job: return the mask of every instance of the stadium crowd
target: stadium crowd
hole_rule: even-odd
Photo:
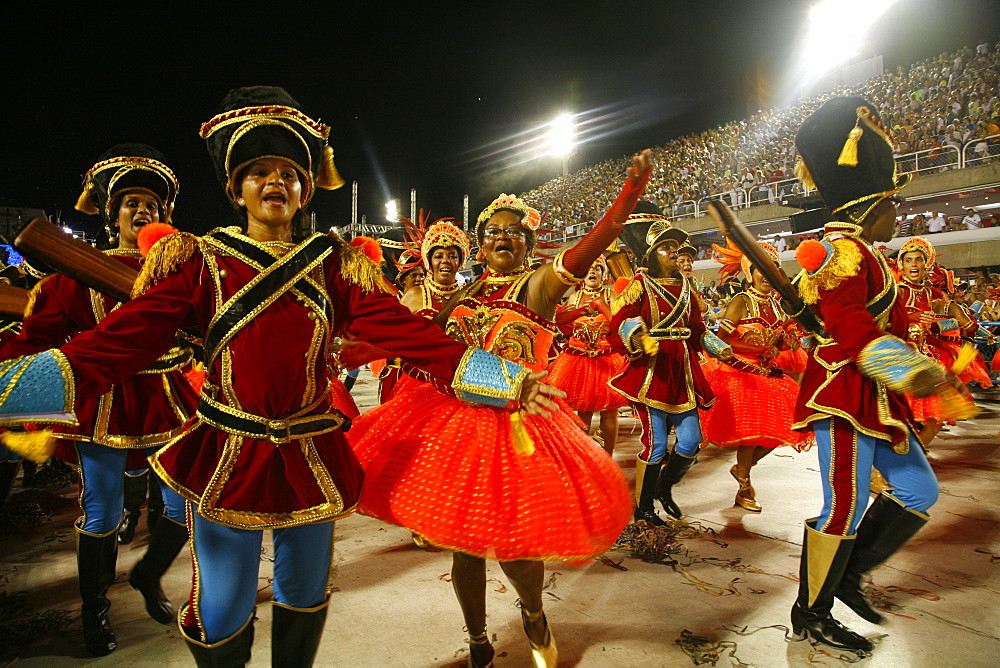
[[[903,171],[929,171],[943,169],[956,162],[953,147],[959,151],[972,144],[968,165],[980,164],[998,152],[1000,145],[1000,52],[994,44],[971,46],[883,74],[856,86],[840,88],[821,96],[802,100],[796,105],[765,111],[702,133],[680,137],[653,149],[657,166],[646,192],[648,198],[675,217],[693,215],[696,201],[713,196],[726,196],[733,207],[772,202],[797,190],[793,172],[797,156],[793,140],[796,127],[826,100],[837,95],[859,95],[874,102],[896,138],[895,154]],[[548,214],[549,227],[565,232],[567,238],[583,232],[611,204],[616,192],[614,186],[627,166],[628,158],[610,159],[548,182],[522,195],[529,204]]]

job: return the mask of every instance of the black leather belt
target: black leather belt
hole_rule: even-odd
[[[315,436],[339,429],[344,432],[350,430],[351,420],[338,411],[305,415],[280,419],[270,419],[236,410],[202,396],[198,408],[198,414],[207,423],[228,433],[270,441],[276,444],[288,443],[293,440]]]

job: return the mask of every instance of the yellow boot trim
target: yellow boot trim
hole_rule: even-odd
[[[856,536],[842,536],[823,533],[815,530],[813,526],[817,518],[806,521],[806,543],[803,547],[807,561],[808,573],[808,590],[809,594],[808,607],[812,607],[825,583],[834,560],[843,542],[855,540]]]
[[[916,515],[926,521],[930,521],[930,516],[925,513],[911,509],[906,507],[904,503],[893,495],[886,492],[882,492],[881,495],[886,497],[890,500],[903,507],[906,511]]]
[[[210,649],[221,646],[236,638],[242,634],[248,625],[252,624],[256,617],[254,608],[247,620],[234,634],[215,643],[206,643],[196,639],[187,634],[186,630],[181,621],[186,615],[186,611],[189,607],[189,603],[185,603],[181,608],[177,616],[177,624],[181,635],[186,641],[201,647]]]
[[[647,466],[647,462],[636,456],[636,466],[634,498],[637,506],[641,497],[642,488],[646,466]]]
[[[97,538],[104,538],[110,536],[118,531],[118,526],[106,533],[101,534],[89,532],[82,529],[85,520],[85,516],[80,516],[74,523],[74,527],[77,533],[81,535],[85,535]]]
[[[323,602],[316,606],[307,608],[296,607],[278,602],[279,601],[272,601],[272,605],[275,607],[281,607],[292,611],[306,613],[313,613],[328,607],[330,600],[330,596],[328,593]]]

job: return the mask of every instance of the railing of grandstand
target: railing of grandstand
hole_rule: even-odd
[[[957,147],[947,145],[896,156],[895,159],[900,173],[918,174],[944,171],[961,168],[961,155]]]
[[[674,220],[698,216],[698,206],[696,200],[684,200],[664,207],[664,211],[667,216]]]
[[[1000,158],[1000,134],[995,134],[984,138],[971,140],[964,145],[962,152],[962,165],[965,167],[971,167],[987,163]]]

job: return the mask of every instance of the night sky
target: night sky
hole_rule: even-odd
[[[259,84],[284,86],[312,116],[330,124],[338,168],[347,181],[359,180],[361,210],[373,222],[383,222],[386,196],[399,197],[403,214],[409,215],[409,188],[418,188],[418,206],[432,209],[435,216],[462,216],[462,194],[470,194],[472,217],[501,191],[520,192],[560,174],[561,163],[551,156],[520,164],[512,147],[559,112],[569,110],[603,121],[598,137],[580,147],[570,161],[570,170],[733,120],[781,102],[782,78],[805,24],[809,3],[796,1],[730,2],[402,3],[364,2],[203,2],[201,11],[164,9],[173,3],[73,3],[33,3],[6,15],[2,30],[5,136],[0,164],[0,204],[61,211],[78,228],[95,224],[73,210],[82,175],[111,144],[135,140],[163,150],[182,183],[174,223],[199,232],[234,221],[197,133],[229,88]],[[887,69],[964,45],[1000,39],[1000,12],[996,0],[900,0],[871,30],[871,53],[883,53]],[[312,203],[321,225],[346,225],[350,216],[350,185],[331,193],[321,192]]]

